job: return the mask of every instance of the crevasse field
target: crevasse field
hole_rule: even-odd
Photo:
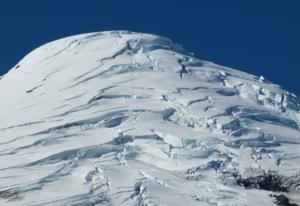
[[[0,80],[0,205],[40,206],[53,205],[170,205],[187,206],[218,205],[243,206],[296,205],[300,203],[300,101],[297,97],[266,80],[240,71],[197,59],[190,53],[168,39],[159,36],[121,31],[113,31],[78,35],[51,42],[33,51],[23,59]]]

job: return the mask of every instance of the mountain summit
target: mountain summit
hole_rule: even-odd
[[[78,35],[55,41],[42,46],[29,54],[4,76],[0,80],[0,205],[40,206],[51,205],[233,205],[245,206],[264,205],[299,205],[300,166],[300,101],[295,95],[284,90],[261,77],[256,76],[198,59],[171,40],[159,36],[122,31],[112,31]]]

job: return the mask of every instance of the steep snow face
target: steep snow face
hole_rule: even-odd
[[[261,78],[239,71],[197,59],[180,46],[165,38],[153,35],[119,31],[87,34],[70,37],[47,44],[30,53],[0,80],[0,205],[223,205],[276,205],[276,195],[285,195],[291,203],[299,201],[300,130],[300,109],[299,100],[296,96]]]

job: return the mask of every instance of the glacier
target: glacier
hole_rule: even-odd
[[[0,205],[42,206],[47,205],[221,205],[241,206],[264,205],[300,205],[300,101],[298,97],[266,79],[199,59],[179,45],[166,38],[154,35],[123,31],[111,31],[77,35],[65,38],[43,45],[27,55],[0,80]]]

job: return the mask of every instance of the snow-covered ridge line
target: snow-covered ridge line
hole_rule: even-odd
[[[277,205],[286,198],[291,202],[298,202],[300,174],[299,168],[300,156],[298,148],[300,143],[300,102],[298,97],[259,77],[198,59],[178,45],[163,37],[126,31],[113,31],[85,34],[69,37],[46,44],[31,52],[0,80],[0,203],[7,205],[181,205]],[[272,189],[265,185],[273,185]]]

